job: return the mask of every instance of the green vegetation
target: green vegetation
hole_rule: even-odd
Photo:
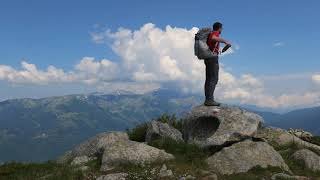
[[[12,162],[6,163],[0,166],[0,180],[32,180],[36,179],[51,180],[93,180],[102,173],[99,171],[101,164],[101,159],[98,158],[90,161],[85,165],[89,168],[86,170],[80,170],[79,167],[65,164],[60,164],[53,161],[49,161],[42,163],[22,163]]]
[[[139,165],[131,164],[122,164],[115,170],[112,171],[115,172],[127,172],[128,174],[127,179],[134,180],[138,180],[153,179],[157,177],[157,174],[155,174],[159,171],[154,171],[156,170],[155,169],[159,170],[160,165],[156,164],[148,164],[143,166]],[[152,170],[153,168],[154,170]],[[155,167],[156,166],[158,167]]]
[[[63,180],[76,179],[84,179],[84,175],[80,170],[76,170],[76,169],[69,166],[59,164],[52,162],[48,162],[39,164],[35,163],[27,163],[29,164],[17,163],[13,162],[4,164],[5,165],[0,166],[0,179],[21,180],[25,180],[42,179],[51,180],[59,179]]]
[[[205,160],[208,156],[206,152],[194,144],[189,144],[182,141],[176,141],[168,138],[164,138],[162,139],[156,140],[150,143],[151,146],[156,147],[160,149],[164,149],[167,152],[174,155],[175,157],[176,164],[188,164],[194,168],[206,168],[207,166]]]
[[[170,115],[165,113],[163,114],[158,118],[155,120],[162,122],[162,123],[166,123],[179,130],[180,131],[182,131],[182,123],[181,119],[178,119],[175,115],[175,114]]]
[[[320,146],[320,136],[315,136],[311,137],[311,138],[309,142]]]
[[[282,169],[277,167],[273,167],[263,168],[259,166],[257,166],[245,173],[241,173],[233,175],[225,175],[219,176],[219,179],[226,180],[260,180],[264,178],[266,179],[270,179],[270,177],[274,174],[278,173],[282,173],[283,171]]]

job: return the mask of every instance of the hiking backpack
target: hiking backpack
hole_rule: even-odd
[[[207,41],[208,37],[212,31],[212,29],[210,28],[201,28],[195,35],[194,52],[194,53],[198,58],[199,60],[204,59],[216,57],[217,55],[215,54],[210,50],[208,44],[207,46]]]

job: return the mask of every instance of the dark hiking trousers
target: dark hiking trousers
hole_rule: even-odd
[[[208,59],[205,59],[204,61],[206,68],[206,78],[204,88],[206,100],[214,100],[214,93],[217,82],[218,84],[219,68],[219,64],[218,60],[219,58],[217,55],[216,57]]]

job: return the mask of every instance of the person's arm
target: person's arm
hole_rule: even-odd
[[[225,44],[231,47],[231,43],[228,41],[222,38],[216,37],[218,36],[212,36],[212,38],[211,39],[217,42],[220,42]]]

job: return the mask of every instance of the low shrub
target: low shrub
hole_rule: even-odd
[[[127,133],[129,137],[130,140],[140,142],[144,142],[145,140],[147,128],[147,123],[143,123],[139,125],[138,125],[135,127],[131,129],[127,129]]]
[[[180,132],[182,129],[182,123],[181,119],[178,119],[175,114],[170,115],[165,113],[163,114],[158,118],[155,120],[162,122],[162,123],[166,123],[179,130]]]

